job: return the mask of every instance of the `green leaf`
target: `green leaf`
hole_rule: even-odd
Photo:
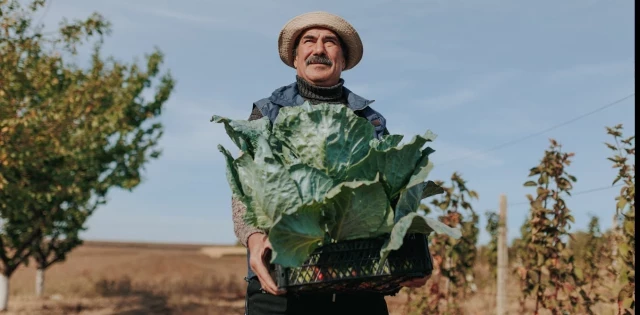
[[[548,173],[545,172],[544,174],[543,172],[538,181],[539,184],[548,184],[549,182],[549,178]]]
[[[444,193],[444,189],[443,188],[432,181],[428,181],[425,186],[422,193],[421,199],[424,199],[435,195]]]
[[[407,234],[413,233],[429,235],[432,232],[446,235],[455,239],[459,239],[461,237],[461,233],[459,229],[454,229],[439,221],[431,218],[426,217],[414,212],[403,217],[396,223],[391,232],[389,239],[385,241],[380,253],[381,257],[381,262],[385,260],[390,252],[398,249],[402,246],[404,239]]]
[[[230,187],[233,196],[239,199],[242,203],[246,205],[251,204],[251,198],[245,195],[242,189],[242,184],[239,177],[238,171],[233,158],[230,152],[225,148],[221,145],[217,145],[219,150],[224,156],[226,161],[226,177]]]
[[[393,147],[396,147],[401,142],[404,137],[403,135],[386,135],[388,136],[384,136],[381,140],[375,139],[375,138],[371,140],[370,147],[374,148],[377,150],[381,151],[385,151]]]
[[[541,171],[540,171],[539,167],[535,167],[530,169],[530,172],[528,176],[533,176],[539,174],[540,174]]]
[[[574,269],[574,273],[577,278],[579,281],[583,281],[584,279],[584,275],[582,269],[575,267]]]
[[[226,161],[226,176],[229,184],[231,188],[233,194],[238,196],[242,196],[244,195],[242,191],[241,184],[238,176],[237,169],[234,164],[234,159],[229,151],[221,145],[217,145],[219,150],[224,156]]]
[[[377,231],[372,234],[372,237],[391,233],[392,230],[395,224],[394,215],[395,215],[394,211],[387,211],[386,218],[383,223]]]
[[[420,161],[419,161],[416,169],[406,185],[406,187],[411,187],[419,183],[423,182],[427,179],[428,175],[433,168],[434,167],[433,163],[429,159],[429,155],[436,151],[428,147],[422,150],[422,155]]]
[[[264,117],[260,119],[250,121],[244,120],[234,120],[216,115],[213,115],[211,122],[223,123],[227,133],[231,139],[241,151],[250,154],[253,158],[253,155],[257,146],[257,141],[259,137],[268,137],[270,133],[270,122],[268,118]]]
[[[631,235],[635,235],[635,220],[632,216],[632,218],[626,218],[623,224],[623,229],[627,234]]]
[[[372,148],[364,159],[350,168],[347,172],[346,180],[366,180],[371,181],[379,172],[381,175],[381,180],[390,199],[395,198],[403,187],[406,186],[414,172],[414,167],[422,157],[421,147],[434,135],[430,132],[426,132],[425,136],[415,136],[411,142],[399,147],[390,148],[384,151],[380,151]]]
[[[627,297],[622,300],[620,304],[626,309],[630,309],[635,303],[635,299],[632,297]],[[630,314],[628,315],[635,314],[628,311],[626,311],[625,314]]]
[[[634,285],[630,283],[628,283],[621,288],[618,294],[618,302],[621,302],[622,306],[626,308],[630,308],[632,303],[634,303],[635,299],[633,298],[634,290]]]
[[[287,147],[278,139],[274,135],[268,139],[268,141],[273,153],[278,161],[284,165],[290,165],[301,164],[302,162],[299,158],[294,151]]]
[[[523,185],[526,187],[538,186],[536,185],[538,184],[534,181],[528,181]]]
[[[337,182],[342,179],[347,168],[361,160],[368,154],[370,141],[374,138],[374,127],[365,119],[357,116],[348,107],[331,104],[321,104],[311,105],[307,102],[299,106],[282,108],[273,126],[273,134],[281,141],[283,146],[288,148],[303,162],[326,173]]]
[[[400,195],[399,199],[396,205],[395,212],[394,222],[397,222],[403,217],[410,213],[416,212],[418,209],[420,204],[423,191],[427,184],[426,183],[422,183],[403,190]]]
[[[282,215],[275,223],[271,229],[268,237],[273,249],[271,263],[275,264],[279,264],[285,267],[298,267],[306,260],[313,251],[321,245],[325,235],[324,226],[324,222],[321,213],[322,204],[314,202],[300,206],[295,213],[287,214]]]
[[[321,202],[324,198],[328,191],[334,187],[334,182],[330,177],[321,171],[305,164],[295,164],[289,167],[289,172],[291,177],[295,182],[297,184],[302,203],[308,203],[312,201],[316,201]]]
[[[624,209],[627,203],[627,200],[624,198],[620,198],[617,203],[616,206],[617,209],[620,210]]]
[[[329,226],[329,234],[333,239],[338,241],[361,238],[365,238],[375,236],[388,217],[388,213],[391,212],[388,199],[380,182],[374,181],[369,182],[345,182],[332,189],[327,195],[323,208],[330,221]]]
[[[248,155],[242,155],[236,162],[238,173],[243,190],[246,195],[250,197],[251,201],[247,207],[246,222],[258,228],[269,229],[282,213],[289,213],[295,210],[301,203],[301,199],[298,191],[298,187],[285,168],[273,159],[268,146],[264,137],[258,143],[258,150],[256,150],[255,161]]]
[[[614,185],[621,179],[623,178],[621,176],[617,176],[612,183],[612,185]]]
[[[617,147],[616,147],[611,144],[605,142],[605,144],[608,148],[612,150],[617,151]]]
[[[625,256],[630,252],[630,248],[629,244],[621,242],[618,245],[618,251],[620,252],[621,256]]]

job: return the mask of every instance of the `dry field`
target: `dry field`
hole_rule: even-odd
[[[117,314],[122,315],[147,314],[243,314],[244,278],[246,256],[237,254],[238,248],[219,246],[216,250],[204,249],[202,245],[179,245],[91,242],[87,243],[73,251],[65,262],[52,266],[45,274],[45,297],[41,300],[33,298],[35,282],[35,271],[32,267],[19,269],[11,279],[10,287],[11,297],[9,303],[10,314]],[[206,252],[218,257],[209,257]],[[220,255],[227,252],[233,255]]]
[[[246,259],[244,248],[226,246],[147,244],[98,242],[86,242],[83,246],[72,252],[66,262],[54,265],[46,272],[45,297],[41,299],[34,298],[35,271],[32,266],[20,268],[11,279],[10,288],[9,314],[27,314],[31,315],[48,314],[97,314],[104,315],[111,314],[124,315],[147,314],[223,314],[227,315],[243,314],[244,302]],[[478,293],[466,298],[463,304],[466,314],[494,314],[495,300],[492,282],[487,278],[488,268],[479,267],[477,271]],[[407,295],[403,293],[387,299],[392,315],[406,314]],[[519,314],[517,299],[518,290],[515,281],[509,290],[510,314]],[[613,314],[604,311],[600,314]]]

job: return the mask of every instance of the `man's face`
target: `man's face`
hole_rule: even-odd
[[[336,34],[329,30],[322,28],[313,28],[306,30],[301,36],[296,51],[296,55],[294,61],[294,65],[297,70],[298,75],[312,84],[320,86],[331,86],[337,84],[340,79],[341,73],[345,66],[345,59],[339,39]]]

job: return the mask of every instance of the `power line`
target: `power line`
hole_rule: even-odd
[[[543,134],[550,131],[574,122],[610,107],[620,103],[627,99],[628,99],[636,94],[631,92],[631,94],[586,113],[573,118],[540,131],[530,134],[526,136],[509,141],[484,150],[474,152],[464,156],[439,163],[440,165],[448,163],[459,160],[465,159],[472,156],[493,151],[510,146],[523,141]]]
[[[591,193],[599,191],[608,190],[616,187],[620,187],[624,185],[623,184],[620,184],[612,186],[607,186],[585,190],[570,194],[572,195],[570,196],[574,196]],[[515,206],[529,204],[531,203],[527,200],[526,202],[522,202],[512,203],[508,204],[508,206]]]

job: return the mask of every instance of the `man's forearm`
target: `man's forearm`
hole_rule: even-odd
[[[232,197],[232,215],[234,226],[234,232],[236,236],[243,246],[248,247],[248,239],[252,234],[257,233],[265,233],[265,231],[251,226],[245,223],[244,218],[246,211],[246,207],[241,201],[234,197]]]

